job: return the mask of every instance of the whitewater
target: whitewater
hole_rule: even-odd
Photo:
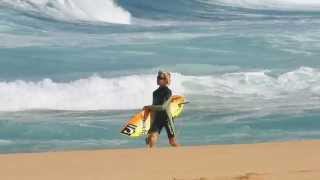
[[[115,110],[138,109],[151,102],[153,98],[149,95],[157,88],[154,82],[154,75],[133,75],[114,78],[102,78],[96,75],[85,79],[81,79],[69,82],[55,82],[50,79],[46,79],[36,82],[19,80],[11,82],[0,82],[0,111],[52,110],[70,110],[77,111],[100,110]],[[266,100],[286,99],[286,104],[275,103],[275,106],[284,106],[290,102],[295,105],[302,109],[307,108],[305,103],[300,107],[297,105],[308,96],[311,102],[313,98],[316,103],[309,107],[314,108],[315,104],[320,108],[320,102],[318,103],[320,92],[320,70],[303,67],[300,69],[282,74],[275,77],[268,75],[268,71],[230,73],[212,76],[186,76],[176,73],[172,77],[174,83],[171,88],[174,94],[182,94],[191,97],[195,95],[205,95],[212,100],[213,105],[216,98],[234,98],[235,102],[228,102],[232,104],[239,103],[239,98],[249,100],[250,98]],[[242,106],[246,105],[242,101]],[[214,108],[212,105],[207,107]]]
[[[0,5],[2,5],[6,8],[11,8],[19,10],[26,13],[33,13],[39,16],[46,16],[55,19],[70,21],[74,21],[78,20],[85,21],[96,21],[112,23],[126,24],[130,24],[130,13],[115,4],[115,2],[111,0],[97,0],[93,3],[88,0],[39,0],[2,0]]]
[[[31,152],[73,149],[123,148],[144,146],[143,140],[131,140],[119,134],[119,130],[126,121],[144,106],[152,102],[152,92],[157,88],[155,76],[160,69],[172,72],[172,83],[170,87],[174,94],[184,95],[191,103],[187,105],[184,114],[177,123],[178,135],[181,143],[187,145],[249,143],[320,138],[320,111],[320,3],[316,0],[170,0],[94,0],[0,0],[0,153]],[[164,146],[166,142],[162,141],[160,145]]]

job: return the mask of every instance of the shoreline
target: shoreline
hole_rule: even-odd
[[[302,141],[274,142],[268,143],[194,146],[176,148],[166,147],[162,147],[155,149],[138,148],[132,149],[81,150],[79,151],[66,151],[34,153],[0,154],[0,179],[9,180],[16,180],[20,179],[29,180],[54,180],[58,179],[77,180],[97,180],[101,179],[120,180],[128,179],[147,180],[151,179],[158,180],[194,180],[198,179],[205,180],[296,180],[316,180],[320,179],[320,140],[306,140]]]
[[[119,147],[103,148],[95,148],[73,149],[62,149],[45,151],[41,151],[13,152],[8,152],[0,153],[0,158],[2,157],[1,156],[22,155],[30,155],[45,154],[66,153],[70,153],[81,152],[86,153],[104,151],[104,152],[113,151],[113,152],[118,151],[123,151],[148,150],[147,146],[142,146],[136,147],[138,146],[134,147],[123,147],[117,148]],[[252,143],[243,143],[221,144],[215,144],[193,145],[182,145],[176,149],[186,149],[205,148],[211,148],[239,146],[261,145],[266,144],[279,144],[288,143],[319,142],[320,144],[320,139],[305,139],[301,140],[293,140],[275,141],[271,141]],[[152,149],[149,150],[174,149],[175,149],[168,144],[164,144],[166,145],[159,145]],[[131,140],[135,140],[137,139],[133,139]]]

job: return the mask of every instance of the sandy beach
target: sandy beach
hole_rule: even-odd
[[[298,142],[288,142],[266,143],[246,145],[219,145],[175,148],[141,149],[107,150],[78,151],[41,153],[0,155],[0,167],[1,171],[0,176],[0,180],[123,180],[127,179],[134,180],[229,180],[320,180],[320,141],[300,141]]]

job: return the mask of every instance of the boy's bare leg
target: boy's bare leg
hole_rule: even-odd
[[[176,138],[174,137],[170,137],[169,140],[169,144],[173,147],[179,147],[180,146],[177,142]]]
[[[148,147],[151,148],[155,147],[158,140],[159,134],[160,133],[154,132],[152,134],[151,132],[148,136]]]

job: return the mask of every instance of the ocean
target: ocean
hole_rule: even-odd
[[[314,0],[143,0],[0,0],[0,153],[41,152],[50,151],[145,147],[144,139],[130,139],[118,133],[125,122],[144,106],[152,102],[152,91],[156,89],[156,74],[159,69],[172,72],[172,83],[170,87],[175,94],[185,96],[191,103],[186,106],[184,113],[176,122],[179,142],[184,145],[231,144],[313,139],[320,139],[320,1]],[[168,146],[165,130],[161,135],[159,146]]]

